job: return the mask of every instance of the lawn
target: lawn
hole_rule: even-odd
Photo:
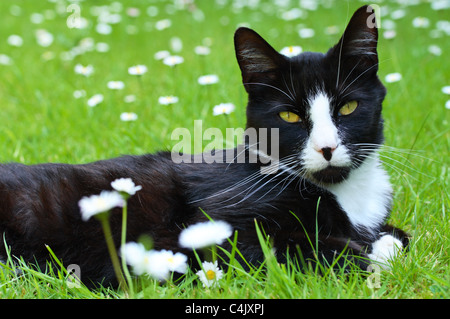
[[[234,54],[233,33],[241,25],[252,27],[278,50],[290,45],[300,45],[304,51],[325,51],[337,42],[352,13],[364,3],[360,1],[218,0],[175,1],[162,0],[69,1],[1,0],[0,6],[0,103],[3,119],[0,129],[0,162],[19,162],[27,164],[46,162],[82,163],[127,154],[140,154],[171,149],[177,142],[170,135],[177,128],[194,129],[194,120],[202,120],[203,128],[245,127],[246,96]],[[132,297],[141,298],[450,298],[450,275],[449,258],[450,238],[449,208],[450,204],[450,64],[448,58],[450,50],[450,8],[439,8],[445,1],[378,1],[381,17],[379,48],[380,76],[388,90],[384,108],[386,147],[382,153],[395,190],[395,198],[391,222],[413,235],[409,252],[394,262],[394,267],[377,275],[379,286],[370,288],[366,277],[355,274],[346,276],[330,271],[319,277],[313,270],[302,274],[290,265],[282,266],[273,261],[267,248],[267,273],[256,269],[246,272],[237,265],[227,273],[221,287],[207,289],[195,284],[196,276],[190,273],[178,284],[142,279],[136,287]],[[21,263],[21,276],[7,269],[0,270],[0,298],[124,298],[124,292],[105,289],[91,291],[68,286],[63,271],[54,268],[54,274],[42,274]],[[229,115],[213,116],[213,107],[222,103],[233,103],[237,108]],[[183,63],[169,66],[160,57],[161,51],[182,57]],[[198,78],[205,75],[217,75],[218,81],[200,85]],[[147,72],[136,76],[129,68],[137,65],[140,73],[146,67]]]

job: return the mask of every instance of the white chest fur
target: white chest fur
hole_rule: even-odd
[[[344,210],[352,224],[357,227],[362,227],[375,230],[384,220],[389,213],[391,201],[392,188],[387,174],[381,166],[377,156],[374,154],[369,158],[357,169],[351,172],[348,178],[341,183],[327,186],[326,189],[334,194],[340,206]]]

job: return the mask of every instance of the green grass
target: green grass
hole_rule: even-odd
[[[66,11],[68,3],[30,0],[16,1],[0,1],[0,53],[9,56],[13,62],[9,65],[0,65],[0,103],[3,120],[0,126],[0,162],[14,161],[29,164],[44,162],[82,163],[125,154],[141,154],[170,148],[177,142],[170,139],[171,132],[178,127],[193,128],[194,119],[203,119],[203,127],[245,127],[246,94],[241,85],[240,73],[234,57],[233,33],[238,25],[245,24],[255,29],[277,49],[290,45],[300,45],[307,51],[325,51],[337,41],[353,11],[363,3],[356,1],[323,1],[330,6],[321,6],[315,11],[304,10],[306,17],[284,22],[279,13],[292,8],[299,2],[294,0],[287,9],[275,8],[272,1],[261,1],[256,7],[232,8],[231,1],[223,1],[197,0],[196,5],[202,12],[175,7],[172,1],[140,1],[122,0],[121,21],[113,25],[111,34],[105,35],[95,32],[96,17],[92,15],[94,5],[111,5],[110,1],[84,1],[80,3],[81,15],[90,22],[86,29],[69,29],[65,23],[71,13]],[[388,0],[376,2],[386,8],[387,16],[382,16],[380,33],[384,32],[383,25],[396,9],[404,9],[407,15],[395,21],[397,36],[389,40],[381,37],[379,43],[380,77],[395,72],[402,73],[402,81],[387,84],[388,93],[384,106],[386,144],[396,150],[385,150],[386,169],[390,172],[395,191],[395,198],[391,222],[413,235],[409,253],[395,261],[393,269],[380,273],[380,289],[367,288],[366,277],[355,274],[345,275],[331,271],[320,277],[313,270],[301,274],[292,265],[280,266],[268,257],[266,273],[256,269],[246,272],[236,264],[227,273],[220,289],[205,289],[196,284],[195,274],[189,274],[177,285],[171,282],[161,285],[151,280],[144,280],[136,289],[134,296],[140,298],[448,298],[450,278],[449,255],[449,195],[450,111],[444,107],[449,97],[440,90],[449,82],[450,68],[448,58],[450,47],[447,35],[441,31],[438,39],[430,36],[438,21],[448,20],[448,11],[433,11],[428,2],[407,6]],[[6,266],[0,273],[0,298],[123,298],[123,292],[106,289],[91,291],[84,288],[67,288],[65,272],[54,268],[53,273],[43,274],[19,262],[23,274],[17,275]],[[171,49],[170,40],[173,36],[181,39],[184,47],[177,54],[184,57],[184,62],[173,69],[154,59],[154,52]],[[61,55],[71,50],[86,36],[109,45],[109,52],[88,51],[69,60],[61,60]],[[225,102],[233,102],[237,108],[228,118],[212,116],[212,106]],[[36,29],[45,29],[54,35],[54,41],[48,48],[36,44],[35,33]],[[201,87],[197,82],[198,76],[217,73],[220,83]],[[75,73],[73,68],[77,63],[93,66],[95,71],[89,78]],[[140,78],[127,74],[128,66],[145,64],[149,71]],[[87,107],[87,99],[98,92],[104,95],[104,102],[93,108]],[[315,37],[301,40],[296,31],[303,26],[315,29]],[[158,98],[165,95],[179,96],[179,103],[167,106],[158,104]],[[428,28],[414,28],[411,21],[417,16],[428,17],[430,24]],[[10,34],[18,34],[24,39],[21,47],[10,46],[6,41]],[[194,47],[205,43],[211,47],[211,54],[206,56],[195,55]],[[109,90],[106,85],[109,80],[122,80],[126,87],[120,91]],[[135,112],[139,118],[133,122],[123,122],[118,118],[122,112]],[[155,22],[162,19],[171,19],[171,27],[162,31],[155,30]],[[438,56],[428,53],[428,47],[433,44],[442,48],[442,55]],[[128,7],[140,8],[139,17],[130,17],[125,13]],[[32,23],[30,17],[33,13],[40,13],[45,17],[40,24]],[[325,27],[334,25],[339,29],[338,35],[324,34]],[[158,7],[158,14],[151,18],[146,11],[149,6]],[[76,90],[85,90],[86,96],[76,100],[72,93]],[[124,97],[131,94],[136,96],[136,102],[124,103]]]

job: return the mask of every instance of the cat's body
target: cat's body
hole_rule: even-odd
[[[312,243],[317,241],[320,258],[330,262],[345,249],[352,255],[381,260],[390,253],[389,247],[375,248],[380,239],[389,244],[406,245],[407,239],[403,232],[385,224],[390,212],[392,192],[387,175],[382,168],[376,152],[383,139],[381,111],[385,90],[377,77],[376,30],[363,26],[370,13],[364,6],[356,12],[340,42],[326,54],[306,53],[290,59],[280,55],[252,30],[241,28],[236,32],[235,41],[237,56],[249,96],[247,128],[279,128],[278,144],[271,143],[266,153],[248,144],[244,156],[270,157],[271,149],[279,147],[279,158],[272,158],[278,169],[271,173],[263,172],[261,163],[212,163],[174,163],[170,153],[138,156],[128,156],[81,165],[47,164],[28,166],[17,164],[0,165],[0,230],[13,254],[44,265],[48,257],[47,244],[65,264],[78,264],[81,269],[81,279],[86,282],[114,282],[114,275],[100,224],[93,218],[86,222],[81,219],[78,201],[83,197],[111,188],[110,182],[121,177],[129,177],[143,188],[129,199],[127,241],[135,241],[144,233],[153,239],[155,248],[192,253],[179,247],[178,235],[184,227],[207,219],[205,212],[213,219],[227,221],[238,233],[239,249],[249,263],[261,262],[263,257],[255,230],[255,219],[273,241],[278,259],[283,262],[288,246],[291,253],[301,251],[303,259],[314,258]],[[111,214],[112,229],[118,247],[121,222],[120,209]],[[371,262],[355,259],[363,269]],[[350,108],[348,102],[358,100],[356,109]],[[0,256],[7,254],[2,247]],[[234,150],[235,157],[241,154]]]

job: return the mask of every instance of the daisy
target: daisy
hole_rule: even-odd
[[[136,113],[130,112],[124,112],[120,114],[120,119],[125,122],[134,121],[138,119],[138,115]]]
[[[209,75],[200,76],[198,79],[198,83],[201,85],[205,85],[214,84],[219,82],[219,78],[217,75],[213,74]]]
[[[447,100],[445,104],[445,108],[450,110],[450,100]]]
[[[166,266],[168,271],[181,273],[185,273],[187,270],[187,258],[184,254],[180,253],[175,253],[175,255],[172,251],[166,250],[162,250],[160,251],[155,253],[160,262]]]
[[[400,81],[402,79],[402,75],[399,73],[391,73],[386,75],[385,80],[387,83],[391,83]]]
[[[124,98],[124,102],[127,103],[131,103],[136,101],[137,99],[135,95],[133,94],[128,94],[130,95],[126,95]]]
[[[116,90],[120,90],[124,88],[124,82],[120,81],[110,81],[107,83],[107,87],[110,89]]]
[[[92,216],[103,213],[107,212],[113,208],[118,207],[123,207],[124,201],[122,197],[118,192],[114,191],[103,191],[98,195],[93,195],[89,197],[83,197],[78,203],[81,211],[82,219],[85,221],[89,220]]]
[[[148,70],[146,66],[144,65],[137,65],[128,68],[128,73],[131,75],[141,75],[145,74]]]
[[[217,285],[218,285],[218,281],[223,277],[223,272],[218,266],[217,261],[213,262],[215,263],[209,262],[203,262],[202,265],[202,270],[199,270],[196,274],[199,278],[205,288],[213,287]]]
[[[211,51],[209,47],[205,46],[196,46],[194,50],[194,52],[198,55],[209,55]]]
[[[180,233],[179,240],[180,245],[185,248],[196,249],[207,247],[214,245],[218,245],[222,244],[224,240],[232,235],[232,227],[227,223],[223,221],[209,221],[192,225],[185,229]]]
[[[172,49],[174,52],[178,52],[182,51],[183,45],[182,40],[178,37],[172,37],[170,40],[170,45]]]
[[[94,107],[103,102],[104,98],[102,94],[96,94],[90,98],[87,102],[88,106],[93,107]]]
[[[53,42],[54,38],[53,35],[46,30],[42,29],[37,29],[39,30],[36,30],[35,34],[38,45],[43,46],[41,47],[46,47],[50,46]]]
[[[171,24],[171,20],[167,19],[163,19],[156,22],[155,26],[158,31],[161,31],[170,27],[172,23]]]
[[[288,57],[292,57],[297,55],[301,53],[302,52],[302,48],[299,46],[287,46],[289,47],[285,47],[279,52],[282,54]]]
[[[12,46],[19,47],[23,45],[23,40],[21,36],[12,34],[14,35],[10,35],[7,40],[7,43]]]
[[[166,105],[177,103],[179,100],[179,98],[175,96],[160,96],[158,100],[159,104]]]
[[[299,35],[302,38],[310,38],[314,37],[315,33],[315,31],[313,29],[309,28],[304,28],[298,31]]]
[[[442,50],[439,46],[435,45],[429,45],[428,48],[428,52],[436,56],[438,56],[442,55]]]
[[[77,99],[79,99],[86,96],[86,91],[84,90],[75,90],[73,93],[73,97]]]
[[[126,260],[129,265],[133,267],[133,271],[137,275],[147,274],[156,279],[161,280],[166,280],[169,276],[170,272],[174,272],[185,273],[187,270],[187,257],[181,253],[173,253],[172,251],[164,250],[159,251],[153,250],[147,251],[141,243],[130,242],[121,247],[121,254]]]
[[[75,73],[83,75],[87,77],[91,75],[94,71],[94,69],[92,65],[90,65],[84,66],[80,64],[76,64],[74,68]]]
[[[386,39],[391,39],[395,38],[397,34],[395,30],[388,30],[383,32],[383,37]]]
[[[412,23],[413,27],[418,28],[425,28],[429,27],[430,23],[429,19],[425,17],[417,17],[413,19]]]
[[[223,114],[229,114],[233,112],[235,108],[235,105],[231,103],[222,103],[213,107],[213,115],[215,116]]]
[[[163,61],[164,64],[172,67],[176,65],[180,64],[184,62],[184,58],[183,57],[174,55],[173,57],[172,55],[164,58]]]
[[[11,65],[12,63],[12,59],[8,56],[4,54],[0,54],[0,65]]]
[[[445,86],[443,87],[442,87],[441,91],[445,94],[446,94],[450,95],[450,86]]]
[[[112,29],[111,25],[110,25],[106,23],[98,23],[96,26],[96,32],[103,35],[108,35],[112,33]]]
[[[154,54],[154,58],[157,60],[162,60],[169,56],[170,56],[170,52],[166,50],[163,50],[159,51]]]
[[[132,180],[131,178],[120,178],[111,182],[111,186],[117,191],[120,193],[125,193],[129,195],[133,195],[138,191],[142,189],[142,186],[136,186]]]

